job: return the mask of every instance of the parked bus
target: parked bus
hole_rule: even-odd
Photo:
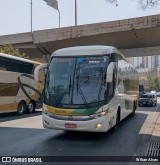
[[[109,46],[81,46],[75,47],[66,48],[55,51],[52,55],[49,63],[47,66],[46,77],[43,94],[44,98],[43,107],[43,124],[44,128],[54,129],[99,132],[106,132],[111,128],[118,125],[121,120],[122,120],[130,114],[134,117],[138,102],[139,84],[138,73],[120,52],[116,48]],[[39,66],[35,73],[35,79],[38,80],[38,71],[46,66],[47,64]]]
[[[42,84],[35,81],[33,75],[35,67],[36,67],[41,63],[18,57],[2,53],[0,53],[0,113],[8,112],[12,112],[16,111],[20,114],[27,112],[31,113],[35,111],[37,98],[38,99],[40,96],[40,92],[38,91],[42,91]]]

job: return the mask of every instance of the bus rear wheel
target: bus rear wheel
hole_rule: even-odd
[[[131,117],[135,116],[136,106],[135,101],[133,105],[133,110],[131,114]]]
[[[116,119],[116,123],[114,127],[114,131],[115,130],[117,129],[120,122],[120,108],[117,112]]]
[[[25,113],[26,111],[26,105],[25,101],[20,101],[22,102],[19,102],[17,110],[17,112],[19,115]]]
[[[35,112],[35,108],[36,108],[35,102],[31,100],[28,105],[27,107],[27,111],[28,113],[32,113]]]

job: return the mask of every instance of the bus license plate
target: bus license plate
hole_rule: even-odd
[[[65,126],[67,128],[77,128],[76,124],[66,123]]]

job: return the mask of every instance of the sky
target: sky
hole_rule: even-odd
[[[104,0],[77,0],[77,24],[79,25],[96,23],[113,21],[144,16],[160,14],[160,7],[144,10],[140,10],[138,6],[137,0],[119,0],[118,5],[108,3]],[[1,19],[0,26],[0,35],[14,34],[16,33],[31,32],[31,0],[0,0],[0,15]],[[46,29],[58,28],[59,16],[58,11],[48,6],[44,0],[33,0],[33,6],[32,4],[33,10],[32,27],[33,31],[41,30]],[[60,27],[75,26],[75,0],[58,0],[58,5],[60,13]]]

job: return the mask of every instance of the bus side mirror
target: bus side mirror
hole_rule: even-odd
[[[114,63],[112,61],[108,66],[107,70],[106,81],[107,83],[112,82],[113,78],[113,77]]]
[[[42,68],[43,70],[44,68],[45,72],[46,75],[48,63],[44,63],[46,64],[41,64],[36,67],[34,71],[34,77],[35,81],[39,82],[39,73]]]

